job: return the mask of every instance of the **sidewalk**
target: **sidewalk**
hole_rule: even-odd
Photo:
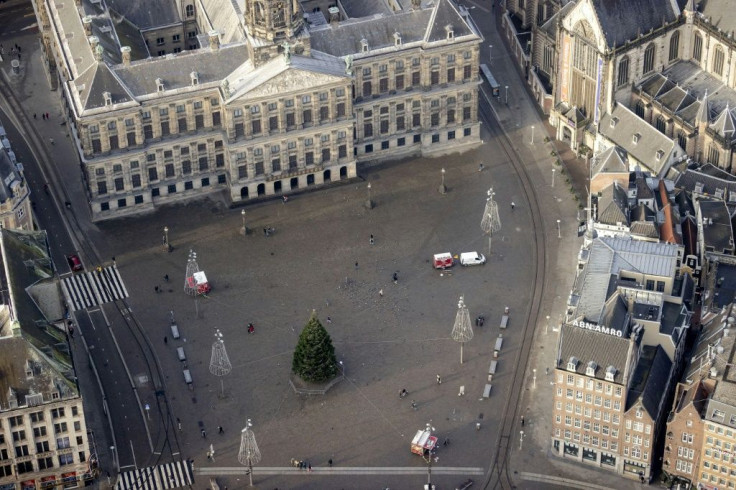
[[[504,50],[504,55],[493,59],[493,73],[502,86],[509,85],[507,105],[504,91],[492,104],[503,130],[511,137],[519,154],[530,165],[532,175],[537,174],[539,185],[538,191],[549,248],[547,254],[546,292],[542,307],[543,317],[539,319],[525,378],[525,393],[520,401],[525,422],[516,421],[519,437],[513,438],[509,467],[519,488],[538,488],[544,484],[574,488],[639,488],[640,485],[610,472],[569,462],[551,455],[550,448],[553,429],[551,417],[554,394],[554,379],[555,355],[558,338],[557,330],[566,307],[567,296],[574,280],[578,254],[583,239],[577,237],[579,203],[585,202],[587,168],[565,144],[554,140],[554,130],[537,107],[525,81],[521,78],[514,58],[505,51],[508,41],[496,29],[487,41],[491,41],[497,54]],[[562,167],[554,164],[559,157],[563,162]],[[557,220],[560,220],[559,237],[557,231]],[[524,441],[520,444],[522,429]],[[570,189],[574,184],[575,194]]]

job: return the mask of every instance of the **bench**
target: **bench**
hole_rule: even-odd
[[[503,329],[507,328],[508,324],[508,319],[509,319],[508,315],[502,315],[501,321],[500,324],[500,328]]]
[[[177,324],[172,324],[171,327],[172,337],[175,339],[179,339],[180,337],[180,336]]]
[[[489,367],[488,374],[488,379],[489,383],[492,380],[493,376],[496,372],[497,366],[497,362],[496,360],[492,360]]]
[[[491,393],[492,385],[493,384],[486,384],[484,390],[483,394],[483,398],[489,398]]]
[[[184,361],[186,360],[186,356],[183,347],[177,347],[177,351],[178,359],[183,362]]]

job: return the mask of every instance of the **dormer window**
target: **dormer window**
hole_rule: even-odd
[[[567,370],[570,371],[575,372],[577,367],[578,362],[579,362],[577,358],[573,356],[571,356],[567,364]]]
[[[632,140],[634,144],[637,144],[641,136],[639,133],[635,133],[632,138]]]
[[[605,380],[613,382],[614,381],[617,370],[614,366],[608,366],[606,369]]]
[[[361,51],[363,52],[367,52],[369,51],[369,47],[367,39],[363,38],[360,42],[361,42]]]
[[[445,26],[446,35],[446,39],[449,40],[453,40],[454,38],[454,30],[452,26],[450,25],[446,25],[448,26]]]
[[[656,152],[656,158],[659,162],[661,160],[664,155],[664,151],[660,149]]]
[[[158,92],[162,92],[166,89],[164,87],[164,83],[163,79],[159,78],[156,79],[157,90]]]
[[[586,375],[591,377],[595,377],[595,372],[597,368],[597,364],[593,361],[590,361],[587,366],[586,369]]]
[[[112,100],[111,93],[109,92],[103,92],[103,97],[105,106],[111,106],[112,104]]]
[[[402,42],[402,39],[400,33],[396,32],[394,34],[394,40],[395,46],[401,46]]]
[[[619,120],[617,117],[612,117],[610,121],[610,127],[613,128],[616,126]]]
[[[195,86],[199,84],[199,76],[197,72],[196,71],[192,71],[190,74],[191,84],[193,86]]]
[[[702,194],[704,190],[704,185],[702,182],[698,182],[695,184],[694,191],[695,193]]]

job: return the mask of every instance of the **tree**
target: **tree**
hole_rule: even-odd
[[[334,348],[330,336],[317,317],[315,313],[313,313],[301,333],[293,356],[292,367],[293,373],[301,377],[304,381],[315,382],[323,382],[334,378],[338,372],[337,362]]]

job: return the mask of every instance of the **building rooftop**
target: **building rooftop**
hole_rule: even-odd
[[[625,371],[627,367],[631,351],[635,346],[634,342],[628,339],[592,331],[572,325],[564,324],[561,329],[558,346],[557,368],[566,370],[569,362],[573,357],[577,362],[575,371],[579,374],[585,374],[588,366],[591,361],[595,363],[595,378],[605,380],[607,369],[611,366],[615,367],[614,383],[625,385],[630,374]]]
[[[677,147],[675,142],[660,132],[656,128],[640,118],[633,112],[621,104],[617,104],[610,113],[605,113],[601,118],[598,131],[604,137],[620,147],[627,152],[630,158],[632,157],[643,165],[654,174],[658,176],[664,173],[668,170],[667,166],[672,158],[676,158],[682,155],[683,151]]]
[[[637,39],[643,34],[660,27],[664,24],[674,22],[680,16],[680,9],[677,2],[668,0],[599,0],[591,3],[594,8],[608,47],[615,48],[623,45],[628,41]]]
[[[730,216],[725,202],[719,199],[714,199],[703,198],[695,200],[700,209],[700,214],[702,222],[702,240],[707,251],[732,254],[734,250],[734,242]]]
[[[652,419],[656,420],[659,413],[659,408],[666,395],[664,388],[667,384],[672,372],[672,362],[662,347],[658,346],[643,346],[638,362],[633,375],[626,400],[626,410],[630,409],[637,401],[641,400],[642,405]]]
[[[600,195],[597,200],[598,209],[597,212],[597,222],[608,225],[614,226],[620,223],[625,226],[629,226],[629,217],[628,194],[626,189],[621,186],[615,181],[613,184],[602,190]]]

